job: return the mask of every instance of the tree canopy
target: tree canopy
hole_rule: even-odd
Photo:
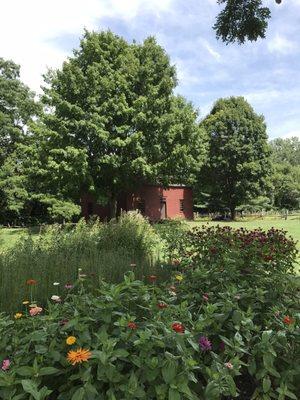
[[[19,160],[14,158],[14,154],[17,150],[18,146],[26,141],[26,131],[32,119],[38,112],[39,107],[34,100],[34,93],[25,85],[20,81],[20,67],[11,61],[0,58],[0,220],[4,215],[17,213],[22,207],[25,194],[24,190],[19,183],[17,186],[16,183],[22,181],[18,174],[19,166]]]
[[[267,140],[266,126],[263,117],[255,113],[253,109],[243,97],[232,97],[218,100],[213,107],[211,113],[202,121],[202,126],[207,130],[209,137],[208,163],[200,175],[199,184],[206,183],[210,197],[210,205],[218,210],[229,209],[234,219],[236,207],[240,205],[262,193],[266,183],[266,178],[270,172],[271,167],[269,158],[270,152]]]
[[[114,213],[116,197],[122,192],[127,191],[144,183],[158,183],[165,186],[171,183],[186,183],[191,181],[195,172],[203,164],[205,156],[205,133],[197,124],[197,113],[185,99],[174,95],[174,89],[176,85],[176,72],[163,48],[158,45],[154,38],[150,37],[141,44],[130,44],[110,31],[97,33],[86,31],[78,49],[74,51],[74,55],[65,62],[61,70],[51,71],[46,77],[43,100],[45,113],[34,129],[37,149],[42,149],[44,170],[47,176],[48,196],[78,202],[80,195],[87,191],[92,192],[98,201],[104,203],[109,202]]]
[[[217,17],[214,27],[218,39],[220,39],[227,44],[235,42],[242,45],[246,40],[255,41],[260,38],[265,38],[269,20],[271,16],[270,8],[263,6],[263,0],[217,0],[220,5],[224,4],[224,7]],[[277,1],[278,4],[281,1]]]

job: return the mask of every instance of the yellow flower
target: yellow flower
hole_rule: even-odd
[[[18,314],[17,312],[14,316],[15,319],[20,319],[23,315],[23,314],[18,312]]]
[[[72,336],[70,336],[66,339],[66,343],[69,345],[73,345],[76,341],[76,337]]]
[[[75,351],[73,350],[69,351],[67,355],[67,359],[72,365],[76,365],[78,363],[86,362],[90,358],[92,354],[91,353],[88,349],[84,349],[80,348]]]
[[[179,274],[175,276],[176,280],[180,282],[183,280],[183,276]]]
[[[28,305],[29,303],[29,301],[25,300],[27,301],[23,301],[22,304],[24,305]]]

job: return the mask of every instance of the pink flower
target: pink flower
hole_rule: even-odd
[[[204,336],[202,336],[201,338],[200,336],[199,343],[200,347],[203,352],[212,350],[212,345],[208,338]]]
[[[32,307],[29,312],[30,312],[31,317],[32,316],[35,316],[41,313],[44,310],[40,307],[35,306],[37,307]]]
[[[224,364],[226,368],[231,369],[229,370],[233,369],[233,365],[229,362],[228,362]]]
[[[73,285],[69,283],[68,283],[64,286],[66,290],[67,288],[68,290],[73,289],[74,285]]]
[[[10,365],[10,360],[8,359],[4,359],[2,363],[1,369],[4,371],[7,371],[9,369]]]
[[[202,297],[204,301],[208,301],[209,299],[209,297],[207,293],[204,293]]]

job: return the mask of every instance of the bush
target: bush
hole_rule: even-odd
[[[163,247],[162,241],[148,222],[137,213],[123,214],[119,221],[112,221],[108,223],[100,223],[96,221],[89,223],[82,220],[76,225],[65,226],[55,225],[43,229],[41,234],[36,237],[26,236],[12,248],[0,254],[0,277],[2,286],[0,293],[0,310],[12,311],[25,299],[29,297],[29,288],[26,284],[27,279],[35,279],[38,283],[34,290],[35,301],[44,302],[52,292],[54,282],[59,282],[63,285],[68,282],[74,282],[77,277],[77,269],[82,268],[86,274],[93,274],[112,282],[121,281],[125,272],[135,268],[137,277],[141,278],[152,273],[160,274],[157,262]],[[10,299],[9,304],[6,299]]]

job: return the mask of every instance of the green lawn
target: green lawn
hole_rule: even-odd
[[[38,226],[33,228],[0,228],[0,251],[6,248],[12,247],[18,240],[22,235],[35,234],[33,235],[38,234],[39,230]]]

